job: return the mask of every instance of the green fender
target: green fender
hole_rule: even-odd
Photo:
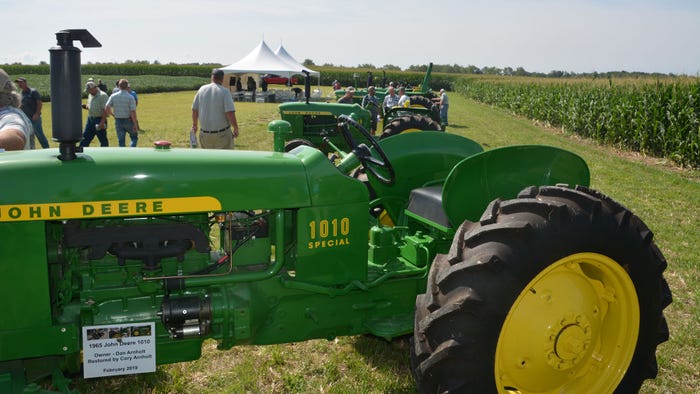
[[[587,165],[581,157],[571,152],[555,147],[531,145],[523,145],[493,149],[464,159],[454,167],[443,184],[442,196],[443,208],[451,224],[456,227],[465,220],[478,221],[487,205],[496,198],[505,199],[514,199],[522,189],[533,185],[537,186],[563,184],[588,186],[590,182],[590,173]]]

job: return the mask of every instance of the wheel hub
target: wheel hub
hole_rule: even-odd
[[[578,362],[584,358],[590,346],[592,338],[592,331],[590,323],[584,315],[576,315],[565,318],[562,318],[555,326],[550,329],[547,344],[547,363],[552,367],[558,370],[565,370],[574,367]]]

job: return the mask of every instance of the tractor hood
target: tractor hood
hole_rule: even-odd
[[[55,151],[47,150],[8,152],[0,153],[0,177],[5,185],[0,192],[0,221],[31,220],[58,220],[74,218],[124,216],[141,216],[160,213],[201,212],[226,210],[292,208],[332,202],[336,204],[345,201],[360,201],[367,198],[361,184],[339,173],[319,151],[307,150],[297,156],[289,154],[263,152],[214,150],[126,148],[87,148],[75,160],[65,161],[59,160]]]

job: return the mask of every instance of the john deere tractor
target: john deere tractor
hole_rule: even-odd
[[[361,106],[361,98],[352,104],[310,102],[310,87],[309,78],[306,78],[305,94],[306,102],[291,102],[280,104],[279,109],[281,119],[290,123],[291,129],[284,138],[285,142],[285,151],[289,151],[301,145],[316,147],[327,153],[335,152],[335,148],[349,149],[344,140],[339,125],[339,116],[344,115],[349,116],[365,128],[369,128],[372,118],[372,111]],[[377,109],[377,113],[381,114],[382,121],[378,126],[378,134],[376,138],[381,139],[406,132],[427,130],[442,131],[437,107],[428,97],[412,96],[410,105],[403,107],[395,107],[387,110]],[[430,84],[430,68],[426,75],[424,83]],[[356,136],[360,136],[355,129],[350,131]],[[378,95],[380,106],[383,98]]]
[[[411,335],[410,360],[418,392],[510,393],[555,392],[586,393],[632,392],[657,374],[655,348],[669,337],[663,311],[672,299],[663,274],[666,264],[647,225],[622,205],[589,186],[587,163],[571,152],[548,146],[514,146],[486,151],[468,138],[437,132],[404,133],[377,141],[358,120],[341,114],[338,127],[348,148],[335,163],[318,149],[303,145],[284,153],[284,139],[291,126],[280,119],[269,125],[276,143],[274,152],[177,149],[162,141],[152,148],[80,148],[80,51],[72,45],[75,39],[94,47],[94,38],[82,29],[57,32],[58,46],[51,49],[53,135],[60,149],[0,153],[0,177],[7,186],[0,193],[0,362],[0,393],[40,390],[49,378],[53,390],[71,391],[70,375],[85,378],[154,372],[157,365],[199,359],[203,340],[214,339],[222,350],[241,345],[282,343],[367,333],[387,339]],[[359,167],[366,168],[368,185],[348,175]]]
[[[429,100],[435,98],[435,94],[431,91],[432,73],[433,63],[431,62],[427,67],[426,72],[420,85],[413,87],[406,86],[406,94],[412,98],[417,97],[426,98]],[[364,96],[367,95],[367,88],[359,88],[355,90],[353,98],[354,101],[359,104]],[[387,87],[382,86],[380,87],[375,87],[376,94],[380,101],[383,100],[388,91]],[[339,89],[334,91],[335,97],[338,98],[342,97],[345,93],[345,89]],[[415,101],[422,101],[422,98]],[[396,86],[397,90],[400,86]]]

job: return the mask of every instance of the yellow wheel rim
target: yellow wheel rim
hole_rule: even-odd
[[[633,357],[639,330],[639,308],[637,294],[633,283],[624,268],[606,256],[594,253],[580,253],[565,257],[549,266],[532,280],[517,298],[509,312],[501,330],[496,350],[495,365],[496,384],[500,392],[523,393],[610,393],[619,385]]]
[[[418,128],[409,128],[404,130],[403,129],[402,133],[407,133],[424,131]]]

